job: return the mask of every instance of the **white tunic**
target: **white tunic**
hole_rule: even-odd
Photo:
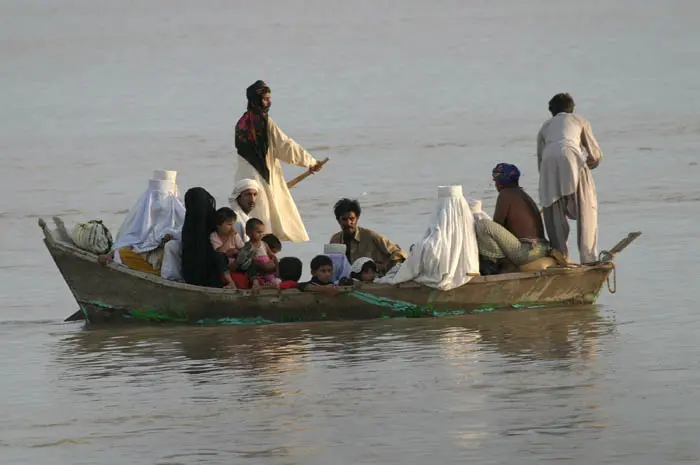
[[[537,140],[537,148],[538,166],[540,174],[539,181],[539,199],[542,207],[549,207],[561,198],[575,193],[577,189],[581,170],[596,168],[603,156],[599,146],[592,132],[590,123],[581,116],[571,113],[562,112],[545,122],[539,132]]]
[[[317,164],[316,160],[298,144],[281,130],[272,119],[268,117],[268,143],[267,164],[270,174],[270,183],[266,182],[253,166],[237,154],[238,162],[234,182],[247,178],[254,179],[262,186],[262,190],[258,194],[255,207],[248,216],[260,219],[265,223],[266,231],[273,233],[282,241],[301,242],[308,242],[309,238],[294,201],[290,193],[283,175],[280,161],[297,166],[309,168]]]

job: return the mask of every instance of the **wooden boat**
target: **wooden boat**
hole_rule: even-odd
[[[256,293],[249,290],[230,290],[201,287],[168,280],[112,263],[103,266],[97,262],[97,256],[77,248],[68,237],[59,219],[54,219],[59,227],[52,231],[41,218],[39,224],[43,231],[45,244],[79,306],[79,310],[66,321],[83,320],[92,325],[116,322],[150,322],[196,324],[248,324],[281,322],[312,321],[455,315],[496,309],[569,305],[594,303],[607,279],[609,291],[614,292],[609,279],[614,270],[613,257],[642,233],[631,233],[612,249],[601,253],[601,261],[586,266],[554,267],[542,271],[510,273],[472,278],[467,284],[449,291],[441,291],[411,282],[397,285],[367,284],[343,288],[335,295],[285,290],[264,289]]]

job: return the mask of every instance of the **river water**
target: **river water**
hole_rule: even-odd
[[[544,1],[261,1],[239,5],[234,2],[5,0],[0,6],[0,150],[2,154],[0,209],[0,464],[210,464],[337,464],[510,463],[621,464],[699,463],[700,459],[700,349],[696,297],[698,248],[700,108],[698,3],[693,1]],[[456,318],[212,328],[150,328],[89,331],[61,320],[77,308],[42,243],[36,218],[62,214],[67,223],[101,217],[115,230],[155,169],[176,169],[181,191],[201,184],[225,204],[233,173],[232,126],[245,107],[245,86],[264,78],[273,89],[273,116],[280,126],[318,158],[332,157],[323,171],[293,189],[312,243],[286,246],[282,253],[309,260],[336,229],[331,206],[341,195],[359,198],[364,208],[361,224],[379,230],[406,248],[424,229],[440,184],[461,183],[468,195],[483,198],[486,212],[493,209],[495,192],[489,184],[490,169],[501,160],[519,164],[526,189],[536,194],[535,134],[547,115],[547,100],[558,91],[572,92],[579,112],[589,118],[606,157],[594,174],[598,189],[601,248],[609,247],[631,230],[644,234],[618,257],[617,294],[603,293],[596,307],[503,311]],[[285,167],[288,179],[302,170]]]

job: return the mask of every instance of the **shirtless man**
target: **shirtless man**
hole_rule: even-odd
[[[544,233],[544,228],[538,208],[534,201],[519,185],[520,172],[515,165],[500,163],[493,170],[492,175],[499,194],[493,220],[484,218],[475,220],[475,226],[481,264],[491,272],[482,269],[482,274],[495,274],[509,263],[518,267],[549,255],[550,249]]]

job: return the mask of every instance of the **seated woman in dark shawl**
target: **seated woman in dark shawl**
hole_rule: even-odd
[[[186,213],[182,233],[182,274],[186,283],[200,286],[232,288],[236,287],[230,273],[226,256],[213,248],[209,236],[216,226],[216,201],[204,188],[196,187],[188,190],[185,195],[185,203]]]

